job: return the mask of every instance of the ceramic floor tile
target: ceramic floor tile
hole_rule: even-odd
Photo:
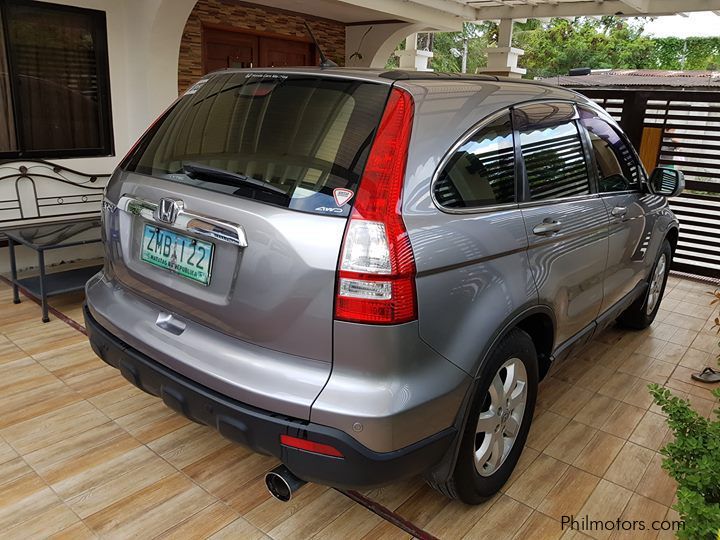
[[[366,535],[383,521],[380,517],[361,506],[357,505],[353,505],[333,520],[326,524],[326,526],[313,536],[313,540],[335,540],[339,538],[359,538]],[[443,523],[442,530],[447,532],[448,528]],[[453,520],[450,524],[455,525],[459,523]],[[426,526],[425,530],[429,530]]]
[[[602,425],[601,430],[611,434],[622,439],[627,439],[633,432],[642,418],[644,417],[646,411],[640,408],[627,404],[623,403],[615,409],[606,422]]]
[[[207,426],[192,423],[182,427],[148,443],[148,447],[161,456],[178,469],[182,469],[216,451],[232,444],[232,443]]]
[[[626,373],[640,378],[644,372],[653,364],[654,358],[643,354],[633,353],[618,369],[619,372]]]
[[[526,444],[533,449],[540,451],[544,450],[547,445],[551,443],[554,439],[570,421],[568,418],[546,410],[533,420]]]
[[[594,394],[591,398],[578,412],[575,416],[574,420],[598,429],[603,425],[621,402],[612,398],[598,394]]]
[[[628,374],[619,371],[612,374],[612,376],[598,389],[598,393],[621,401],[627,394],[635,383],[637,382],[638,378]]]
[[[409,540],[413,538],[412,536],[387,521],[383,521],[372,529],[369,533],[362,537],[362,540],[374,540],[378,539],[383,540]]]
[[[39,307],[26,301],[8,311],[9,289],[0,283],[0,451],[0,536],[73,539],[142,537],[179,538],[193,537],[269,539],[290,538],[411,538],[407,533],[335,490],[309,483],[287,505],[271,499],[264,485],[264,475],[278,460],[248,451],[171,411],[158,399],[135,388],[93,354],[85,336],[55,318],[47,325],[38,324]],[[690,375],[712,360],[709,355],[720,338],[711,332],[705,305],[705,286],[672,278],[656,322],[648,329],[634,333],[613,325],[552,370],[540,387],[537,410],[526,448],[502,492],[479,506],[468,506],[435,493],[419,476],[362,493],[439,538],[562,538],[579,540],[608,534],[570,529],[560,521],[565,515],[595,519],[679,519],[672,509],[676,484],[661,467],[662,456],[656,450],[672,438],[659,408],[653,405],[647,386],[650,381],[664,383],[706,415],[718,404],[709,386],[691,380]],[[68,314],[81,320],[82,296],[53,299]],[[657,538],[667,540],[673,536],[662,532]]]
[[[679,365],[692,370],[700,371],[709,364],[711,357],[709,353],[705,351],[697,349],[691,347],[687,349],[679,361]]]
[[[659,532],[652,529],[652,524],[663,520],[667,513],[668,508],[656,502],[636,494],[633,494],[620,519],[629,522],[643,523],[644,531],[637,527],[628,534],[626,531],[617,531],[611,536],[612,540],[630,538],[641,540],[651,540],[657,538]]]
[[[525,446],[517,463],[507,482],[505,484],[500,490],[504,492],[507,491],[514,482],[537,458],[541,453],[529,447]]]
[[[594,393],[578,386],[574,386],[567,391],[558,399],[548,407],[548,410],[571,419],[592,397]]]
[[[476,506],[472,506],[466,505],[458,501],[449,501],[443,509],[428,523],[424,529],[431,534],[439,538],[450,540],[456,540],[464,537],[487,513],[494,504],[501,496],[497,495],[488,501]]]
[[[268,536],[241,517],[235,520],[231,523],[209,537],[209,540],[233,540],[237,539],[250,540],[270,540],[270,537]]]
[[[649,379],[639,378],[632,384],[628,392],[622,400],[623,402],[642,409],[648,409],[652,404],[652,398],[648,386],[650,383]]]
[[[634,443],[652,450],[658,450],[661,446],[668,429],[665,419],[662,415],[647,411],[630,436],[629,440]]]
[[[144,443],[148,443],[191,423],[191,421],[178,414],[156,398],[152,404],[144,408],[115,419],[118,424],[134,436]]]
[[[75,403],[0,430],[3,438],[21,453],[29,453],[108,422],[108,418],[88,402],[80,401]]]
[[[574,466],[599,477],[603,476],[622,448],[626,444],[624,440],[609,433],[599,431],[573,462]]]
[[[677,344],[670,341],[663,348],[660,352],[657,357],[658,360],[670,363],[677,365],[688,349],[687,345]]]
[[[522,528],[525,521],[529,518],[532,513],[531,508],[507,496],[501,496],[484,516],[477,522],[473,528],[468,531],[464,538],[470,539],[485,538],[491,538],[499,540],[510,539]]]
[[[47,540],[94,540],[98,537],[81,521],[79,521],[49,536]]]
[[[576,515],[580,510],[599,483],[601,479],[575,467],[570,467],[546,496],[537,510],[559,521],[563,516]]]
[[[699,332],[691,330],[678,328],[674,334],[667,340],[671,343],[681,345],[686,347],[686,348],[690,346],[695,338]]]
[[[580,454],[583,450],[594,437],[598,430],[576,421],[571,421],[546,447],[543,451],[543,453],[566,463],[571,464]]]
[[[631,491],[606,480],[602,479],[592,493],[577,515],[578,520],[586,517],[590,520],[606,520],[615,521],[623,512],[632,495]],[[603,530],[604,531],[582,531],[586,534],[594,538],[608,538],[611,533]]]
[[[447,498],[435,490],[426,485],[422,487],[418,490],[395,511],[397,513],[417,526],[421,528],[431,521],[447,504]]]
[[[654,456],[654,452],[648,449],[628,441],[620,451],[604,475],[605,479],[631,490],[635,489],[643,476],[648,465]]]
[[[560,538],[563,533],[559,522],[550,518],[543,514],[536,511],[527,519],[522,527],[513,538],[518,540],[531,538],[534,540],[555,540]]]
[[[508,496],[532,508],[537,508],[562,475],[568,469],[568,465],[558,460],[546,455],[542,454],[530,465],[526,471],[522,473],[506,492]]]
[[[216,500],[181,474],[176,473],[124,498],[86,518],[85,522],[93,532],[106,538],[115,538],[122,539],[141,535],[146,538],[151,538],[170,529],[179,522],[214,503]]]
[[[327,523],[335,520],[353,505],[353,501],[334,489],[328,489],[313,500],[309,502],[285,520],[267,532],[274,539],[281,540],[293,538],[310,538],[326,527]]]
[[[637,493],[666,506],[670,506],[673,502],[676,488],[676,483],[661,466],[662,462],[662,456],[657,452],[652,458],[645,472],[636,489]]]
[[[576,385],[594,393],[600,387],[608,381],[615,371],[614,368],[611,368],[600,363],[600,361],[596,361],[585,373],[578,381]]]

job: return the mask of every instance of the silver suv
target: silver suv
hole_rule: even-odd
[[[565,89],[517,80],[395,71],[298,68],[220,71],[197,82],[154,123],[118,167],[107,188],[103,208],[106,261],[104,270],[87,283],[86,323],[94,351],[136,386],[161,398],[171,408],[256,451],[276,456],[299,479],[348,488],[374,486],[419,473],[443,493],[471,504],[498,492],[519,459],[533,415],[539,381],[553,363],[616,320],[632,328],[646,328],[656,316],[678,236],[678,224],[665,199],[682,191],[682,173],[658,168],[649,179],[632,147],[613,119],[590,100]]]

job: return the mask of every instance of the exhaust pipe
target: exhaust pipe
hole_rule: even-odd
[[[265,479],[266,486],[271,495],[282,502],[288,502],[292,497],[293,493],[307,483],[297,477],[284,465],[280,465],[266,474]]]

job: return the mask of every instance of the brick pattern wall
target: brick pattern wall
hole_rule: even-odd
[[[344,65],[345,51],[345,26],[342,22],[319,18],[235,0],[199,0],[190,15],[184,29],[180,48],[178,84],[181,93],[203,75],[202,62],[202,23],[214,24],[237,29],[272,33],[281,37],[284,35],[308,38],[303,22],[307,21],[311,26],[327,57],[340,65]]]

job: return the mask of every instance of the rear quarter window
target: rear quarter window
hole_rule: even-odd
[[[153,128],[143,139],[135,152],[124,165],[126,170],[308,212],[343,216],[348,214],[352,201],[339,204],[333,194],[338,189],[355,191],[389,92],[388,85],[348,79],[313,76],[237,72],[214,76],[192,88]],[[263,189],[262,183],[274,189]]]
[[[487,124],[456,149],[438,176],[433,188],[435,197],[438,203],[445,208],[474,208],[515,202],[515,165],[512,129],[509,112]]]

